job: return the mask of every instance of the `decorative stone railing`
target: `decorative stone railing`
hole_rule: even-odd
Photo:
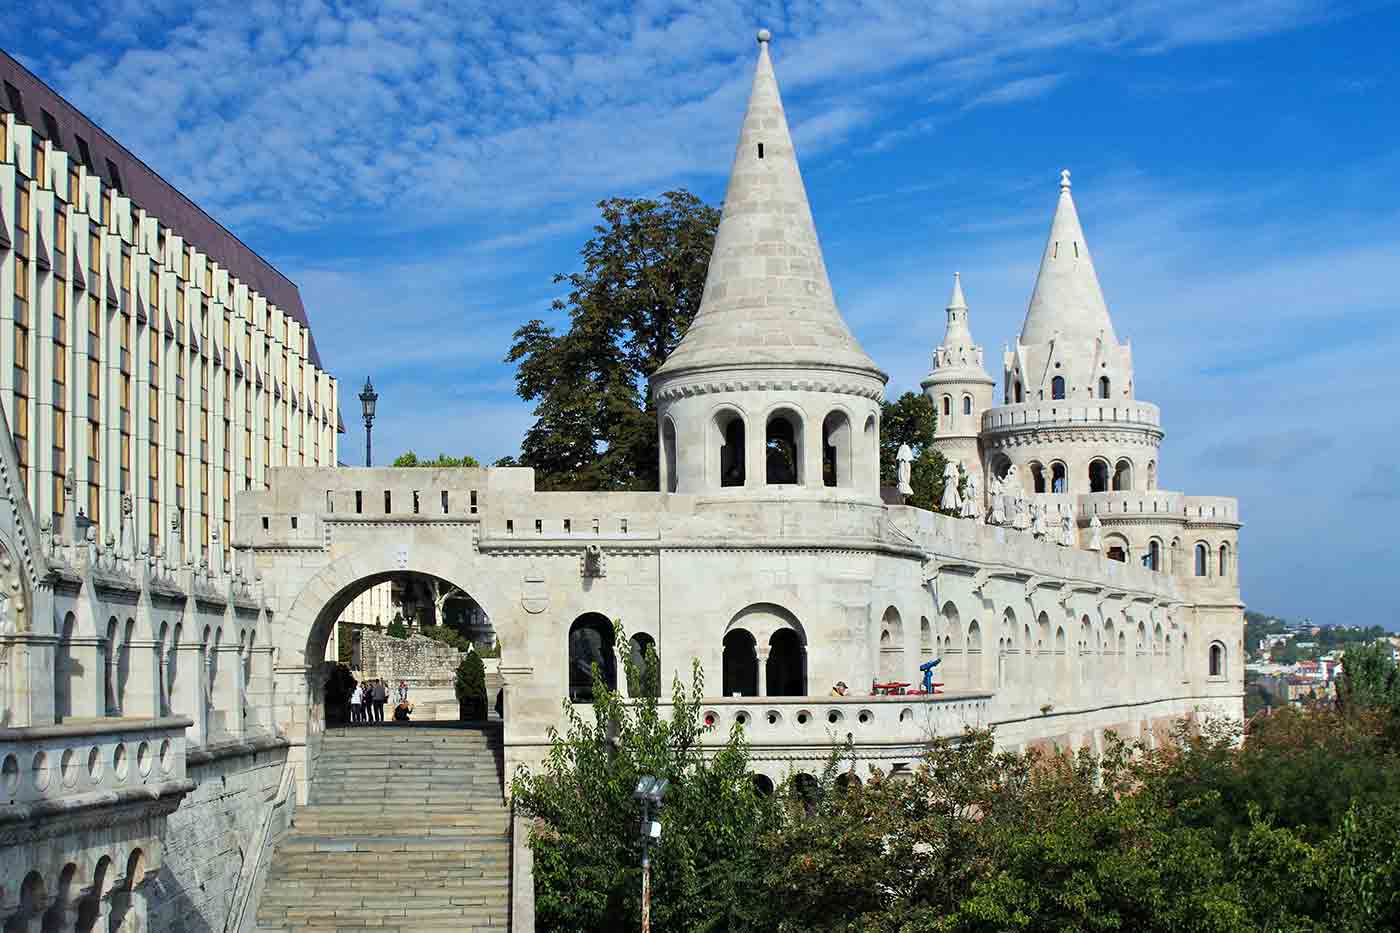
[[[1086,405],[1057,400],[1046,402],[1024,403],[1000,406],[987,410],[982,417],[983,431],[999,431],[1041,427],[1081,426],[1126,427],[1161,430],[1160,410],[1155,404],[1134,400],[1102,400]]]
[[[1210,522],[1239,523],[1238,500],[1228,497],[1208,497],[1186,496],[1179,493],[1162,491],[1143,492],[1116,491],[1110,492],[1079,494],[1076,498],[1080,517],[1087,522],[1095,513],[1103,520],[1122,517],[1134,518],[1153,517],[1183,519],[1187,522]]]
[[[21,729],[0,729],[0,796],[11,804],[0,809],[0,825],[130,801],[146,801],[193,789],[186,776],[185,730],[193,723],[183,716],[157,719],[114,719],[90,720]]]
[[[957,692],[933,695],[819,697],[729,697],[704,699],[701,708],[701,717],[715,728],[706,737],[706,744],[723,744],[735,724],[742,726],[749,746],[817,747],[830,749],[834,735],[839,743],[849,735],[855,745],[918,745],[936,736],[958,736],[967,728],[985,725],[991,692]],[[668,715],[669,703],[662,703],[662,716]]]

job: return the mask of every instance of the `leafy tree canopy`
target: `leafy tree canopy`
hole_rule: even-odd
[[[911,483],[914,493],[907,503],[928,510],[937,510],[945,485],[943,473],[947,461],[932,448],[936,427],[936,408],[926,395],[909,391],[895,400],[883,402],[880,426],[881,486],[895,486],[897,482],[897,453],[901,444],[909,444],[914,457],[911,466]]]
[[[411,450],[399,456],[391,465],[394,467],[459,468],[473,468],[481,466],[474,457],[468,455],[458,458],[441,453],[433,460],[420,460],[414,452]]]
[[[603,217],[581,250],[582,270],[555,275],[554,282],[568,284],[568,295],[552,303],[554,311],[569,313],[569,330],[561,334],[537,318],[518,328],[506,361],[517,364],[517,394],[534,405],[535,421],[523,439],[519,465],[533,467],[540,489],[613,490],[656,490],[659,482],[656,420],[646,382],[677,345],[698,310],[720,212],[683,189],[653,199],[612,198],[598,203]]]

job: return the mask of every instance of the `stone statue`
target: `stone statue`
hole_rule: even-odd
[[[962,504],[962,518],[981,519],[976,474],[968,473],[966,483],[966,495]]]
[[[1006,520],[1004,486],[1001,478],[993,477],[990,484],[991,512],[989,519],[989,523],[997,526],[1004,525]]]
[[[956,515],[961,513],[961,500],[958,493],[959,475],[959,467],[956,461],[948,460],[945,464],[943,476],[945,482],[940,507],[942,511]]]
[[[1020,498],[1023,493],[1023,487],[1016,467],[1013,463],[1008,470],[1003,483],[1005,493],[1009,496]]]
[[[132,497],[129,493],[123,493],[121,500],[121,516],[119,557],[124,561],[130,561],[135,555],[135,550],[132,525],[132,517],[134,509]]]
[[[1034,502],[1030,503],[1031,519],[1031,529],[1033,536],[1039,539],[1046,537],[1047,533],[1046,514],[1046,507],[1040,503]]]
[[[1061,531],[1059,544],[1064,547],[1074,547],[1076,543],[1075,524],[1073,516],[1069,513],[1066,513],[1061,516]]]
[[[1089,524],[1090,532],[1090,539],[1087,549],[1094,551],[1102,551],[1102,546],[1101,529],[1102,525],[1097,513],[1094,513]]]
[[[85,547],[87,559],[89,567],[95,569],[99,568],[99,556],[97,540],[97,532],[95,526],[89,525],[86,530],[85,541]]]
[[[911,482],[913,453],[908,444],[901,444],[896,455],[897,465],[897,491],[904,496],[911,496],[913,492]]]
[[[1030,526],[1030,518],[1028,512],[1027,502],[1019,490],[1011,497],[1013,517],[1012,526],[1015,530],[1024,531],[1028,530]]]

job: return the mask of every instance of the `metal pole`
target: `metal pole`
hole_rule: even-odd
[[[650,933],[650,870],[649,847],[644,841],[642,885],[641,933]]]
[[[372,422],[366,421],[366,467],[372,467]]]

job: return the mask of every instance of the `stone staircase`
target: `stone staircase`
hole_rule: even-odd
[[[288,836],[277,847],[257,910],[257,931],[373,930],[377,933],[434,933],[508,930],[509,922],[510,819],[502,794],[501,728],[497,722],[478,727],[435,723],[335,729],[325,734],[307,805],[298,809]]]

